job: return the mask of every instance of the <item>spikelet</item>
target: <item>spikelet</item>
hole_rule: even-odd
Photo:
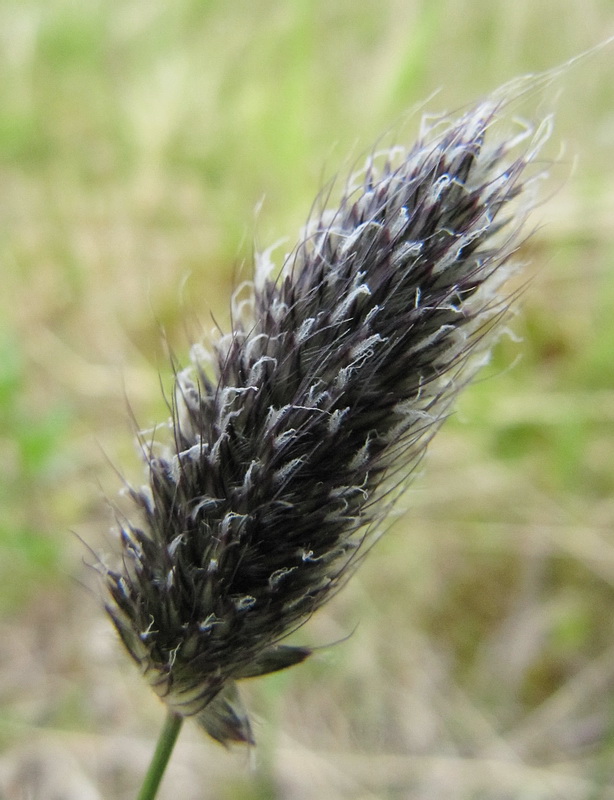
[[[540,169],[534,165],[547,125],[502,136],[495,128],[506,102],[494,96],[456,119],[426,126],[412,150],[395,149],[370,159],[362,172],[351,179],[337,208],[316,214],[276,277],[265,254],[258,259],[255,284],[248,286],[248,299],[235,308],[235,329],[208,349],[194,347],[192,366],[176,375],[171,447],[164,451],[145,448],[149,486],[130,492],[142,515],[139,523],[121,523],[122,568],[104,571],[110,596],[107,608],[124,644],[155,691],[177,713],[194,717],[218,741],[253,741],[250,725],[237,693],[236,681],[288,667],[308,657],[309,649],[284,645],[284,637],[303,623],[342,585],[381,530],[381,522],[462,388],[491,341],[491,331],[508,307],[501,285],[521,238],[524,219],[535,201],[531,187]]]

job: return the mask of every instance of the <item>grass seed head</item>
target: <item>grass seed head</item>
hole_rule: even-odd
[[[364,171],[350,180],[337,208],[316,213],[277,276],[267,273],[268,259],[261,257],[246,302],[236,303],[234,331],[210,347],[213,369],[195,347],[192,367],[176,375],[171,446],[162,451],[147,446],[148,487],[130,492],[141,513],[139,522],[121,524],[122,567],[106,571],[108,611],[126,647],[155,691],[175,712],[194,717],[218,741],[252,741],[251,729],[237,692],[236,681],[288,667],[308,657],[309,650],[280,643],[342,586],[381,529],[383,518],[476,365],[475,355],[487,351],[491,331],[509,305],[501,286],[510,258],[521,242],[523,221],[533,202],[531,187],[539,135],[527,130],[505,136],[495,130],[506,103],[496,99],[481,103],[457,119],[430,126],[411,150],[395,149],[369,159]]]

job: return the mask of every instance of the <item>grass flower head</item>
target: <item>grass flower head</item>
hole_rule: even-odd
[[[218,741],[252,741],[251,727],[238,697],[236,681],[295,665],[309,655],[309,649],[284,645],[284,638],[304,622],[342,585],[381,530],[381,522],[476,365],[475,355],[487,351],[491,330],[509,306],[501,285],[522,236],[522,223],[534,200],[530,188],[539,170],[532,169],[542,136],[539,131],[500,136],[495,129],[503,102],[492,98],[456,119],[427,126],[413,149],[394,149],[369,159],[364,171],[350,180],[336,209],[316,212],[277,275],[266,254],[259,256],[247,301],[234,303],[234,330],[208,349],[193,348],[191,367],[176,374],[169,448],[145,447],[149,485],[130,491],[141,518],[121,524],[122,566],[105,572],[110,598],[106,606],[122,640],[151,686],[176,714],[195,717]]]

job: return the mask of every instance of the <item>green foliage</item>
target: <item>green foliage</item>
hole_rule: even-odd
[[[6,333],[0,340],[0,439],[3,443],[4,459],[3,479],[0,485],[0,502],[3,510],[0,525],[0,613],[13,610],[38,591],[55,572],[59,565],[60,546],[45,518],[41,506],[47,503],[42,494],[52,489],[54,472],[59,466],[65,450],[65,439],[68,428],[68,414],[60,408],[39,409],[33,414],[26,381],[24,360],[18,342]]]

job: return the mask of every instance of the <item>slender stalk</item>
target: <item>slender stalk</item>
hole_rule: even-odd
[[[183,722],[183,717],[169,710],[164,725],[160,734],[154,754],[140,791],[136,800],[154,800],[178,736]]]

